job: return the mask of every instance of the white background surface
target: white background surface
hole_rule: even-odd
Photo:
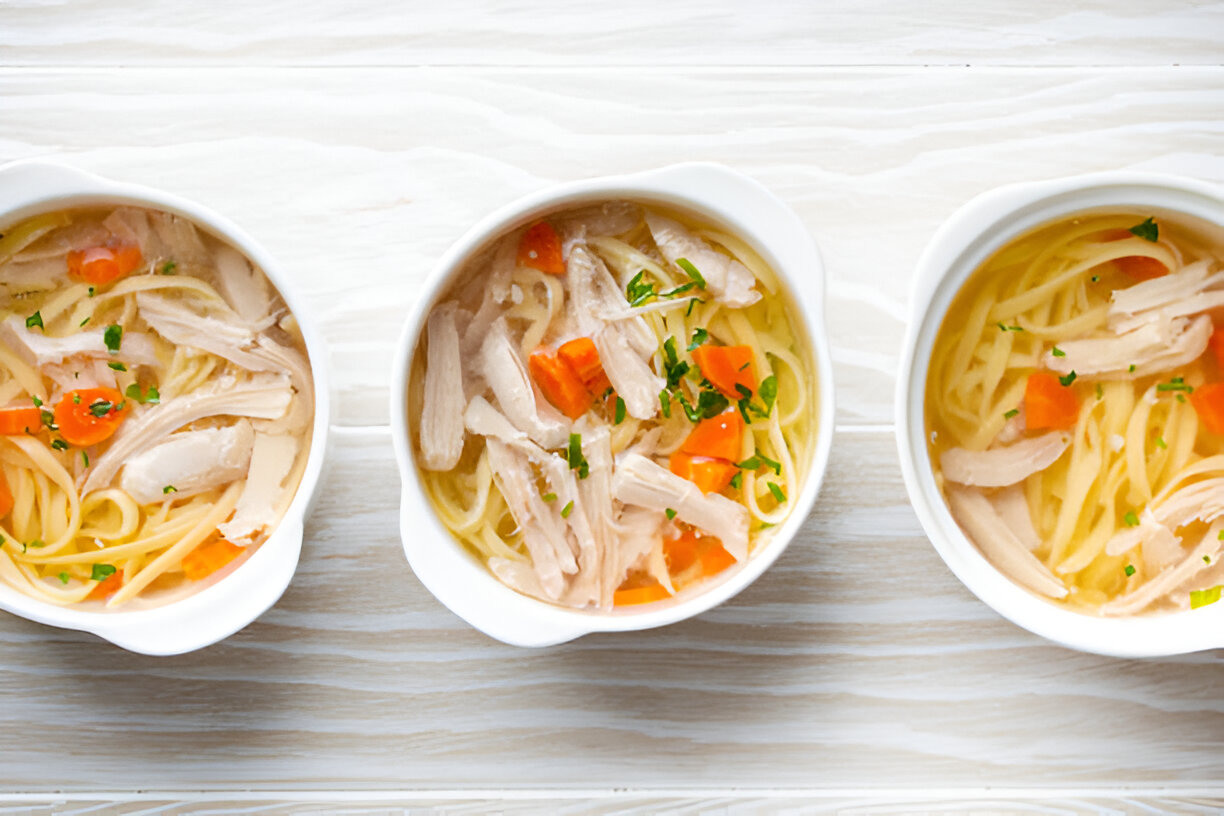
[[[137,657],[85,636],[0,618],[0,799],[17,811],[114,805],[130,812],[291,809],[294,800],[318,811],[377,812],[432,805],[459,812],[760,810],[993,812],[1028,804],[1054,814],[1111,807],[1212,813],[1224,800],[1224,667],[1219,652],[1148,662],[1107,660],[1054,648],[1001,620],[955,581],[923,537],[903,492],[892,439],[891,390],[911,268],[932,230],[965,199],[1003,183],[1114,168],[1168,171],[1224,182],[1224,4],[1192,2],[752,2],[390,3],[385,0],[184,3],[0,0],[0,160],[44,156],[191,197],[238,220],[298,275],[329,341],[338,404],[332,460],[294,584],[275,608],[238,636],[197,654],[167,659]],[[799,211],[827,259],[840,420],[825,491],[802,536],[754,587],[702,618],[652,633],[593,637],[535,653],[504,647],[470,630],[425,593],[404,563],[396,530],[397,479],[389,446],[386,381],[401,318],[433,260],[482,213],[553,181],[637,170],[688,159],[718,160],[758,178]]]

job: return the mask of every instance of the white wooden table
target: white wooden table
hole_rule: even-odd
[[[1031,0],[1011,3],[629,0],[541,5],[475,0],[397,4],[381,0],[187,3],[0,0],[0,160],[51,155],[109,176],[162,187],[217,208],[250,229],[300,278],[329,339],[337,404],[333,456],[296,579],[277,607],[233,639],[195,654],[163,660],[130,655],[93,638],[0,618],[0,811],[214,812],[219,809],[364,813],[432,806],[452,811],[681,812],[747,810],[992,812],[1027,805],[1058,814],[1110,806],[1210,813],[1224,805],[1224,666],[1219,652],[1144,663],[1097,658],[1053,647],[1000,619],[956,582],[924,538],[904,494],[894,450],[891,391],[911,269],[929,234],[965,199],[1002,183],[1118,167],[1170,171],[1224,182],[1224,3],[1118,0]],[[435,258],[482,213],[550,182],[647,168],[690,158],[724,162],[763,181],[802,214],[827,258],[839,409],[834,454],[819,506],[783,559],[741,597],[696,620],[650,633],[593,637],[538,652],[505,647],[469,629],[423,590],[401,557],[386,404],[391,351],[404,313]]]

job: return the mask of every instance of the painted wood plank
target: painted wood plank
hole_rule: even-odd
[[[331,796],[305,801],[288,796],[274,799],[250,799],[243,797],[142,797],[133,801],[122,797],[68,800],[47,798],[15,801],[7,807],[0,802],[0,814],[19,813],[28,816],[110,813],[137,816],[231,813],[270,816],[323,813],[362,816],[421,813],[461,816],[468,814],[532,814],[545,812],[559,816],[633,816],[639,814],[674,816],[696,816],[700,814],[781,813],[791,816],[927,814],[972,814],[976,816],[1006,816],[1010,814],[1040,814],[1044,816],[1075,816],[1079,814],[1103,814],[1156,813],[1174,816],[1204,816],[1220,813],[1224,799],[1144,795],[1126,795],[1115,798],[1084,796],[1046,796],[1040,799],[1002,796],[952,798],[891,796],[856,798],[835,796],[790,794],[766,797],[752,794],[720,796],[670,796],[630,793],[601,797],[525,797],[513,799],[451,797],[446,798],[386,796],[372,801],[356,797]]]
[[[0,789],[9,791],[525,789],[844,789],[1024,787],[1208,788],[1220,781],[1224,708],[1218,693],[1221,653],[1151,661],[1113,661],[1052,647],[997,617],[955,581],[923,537],[903,495],[888,433],[839,434],[826,492],[799,537],[774,567],[739,597],[700,618],[653,632],[588,637],[561,647],[528,652],[501,645],[469,629],[428,595],[406,567],[395,532],[396,479],[385,432],[341,434],[294,584],[275,608],[239,635],[197,654],[161,659],[134,656],[80,634],[58,632],[10,617],[0,619],[0,731],[16,737],[0,741]]]
[[[830,278],[829,328],[833,339],[841,423],[891,423],[893,375],[907,312],[906,281],[926,241],[942,221],[969,197],[1002,184],[1117,167],[1165,171],[1224,181],[1219,145],[1224,129],[1224,68],[1141,70],[712,71],[394,70],[0,70],[0,159],[51,156],[118,178],[160,186],[216,207],[261,239],[302,282],[330,343],[340,425],[386,425],[389,367],[403,317],[435,259],[477,219],[500,204],[556,181],[639,170],[692,159],[721,161],[762,181],[799,212],[821,245]]]
[[[972,4],[948,0],[912,3],[901,0],[839,0],[819,3],[680,0],[662,4],[646,0],[504,3],[493,0],[461,0],[441,5],[387,3],[370,0],[247,3],[231,0],[196,6],[142,0],[124,4],[121,14],[103,0],[48,3],[43,0],[10,0],[0,7],[0,58],[7,64],[33,65],[481,65],[683,66],[688,65],[1193,65],[1223,62],[1224,3],[1150,0],[1087,0],[1069,5],[1058,0]]]

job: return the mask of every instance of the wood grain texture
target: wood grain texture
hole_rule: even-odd
[[[583,66],[694,65],[1193,65],[1221,63],[1224,5],[1218,2],[1151,0],[1033,0],[1023,3],[963,3],[956,0],[875,0],[808,3],[791,0],[674,0],[665,4],[646,0],[505,3],[494,0],[453,0],[447,4],[390,3],[373,0],[290,2],[184,4],[139,0],[117,7],[102,0],[7,0],[0,8],[0,54],[6,63],[30,65],[397,65],[579,65]]]
[[[833,340],[841,423],[891,423],[893,375],[907,312],[906,281],[924,245],[940,222],[970,197],[1001,184],[1118,167],[1170,171],[1224,182],[1224,68],[1159,70],[1021,70],[691,71],[415,70],[108,70],[83,72],[0,68],[0,158],[54,156],[111,176],[163,187],[213,206],[249,229],[301,280],[331,345],[338,424],[385,425],[390,361],[404,315],[435,259],[476,220],[500,204],[556,181],[640,170],[691,159],[721,161],[761,180],[797,210],[819,241],[830,279],[829,329]]]
[[[647,633],[593,636],[562,646],[533,652],[500,645],[468,628],[423,591],[403,561],[395,534],[395,477],[385,432],[344,433],[324,485],[298,576],[281,602],[258,622],[222,644],[194,654],[160,660],[131,655],[84,635],[58,632],[9,617],[0,622],[0,694],[13,703],[0,710],[0,730],[21,739],[0,741],[0,789],[14,791],[169,790],[588,789],[921,788],[935,780],[942,786],[1211,788],[1219,782],[1224,709],[1219,693],[1222,655],[1214,653],[1160,661],[1116,661],[1055,648],[1001,620],[957,583],[925,541],[903,496],[887,433],[841,435],[820,507],[774,568],[733,601],[695,620]],[[70,756],[71,773],[48,758]]]
[[[1166,171],[1224,182],[1224,3],[1102,0],[964,5],[953,0],[837,2],[507,3],[461,0],[433,7],[368,0],[186,4],[9,0],[0,4],[0,160],[48,155],[109,176],[168,189],[223,211],[260,239],[299,280],[329,342],[338,430],[296,579],[280,603],[243,633],[197,654],[161,659],[133,656],[87,636],[0,617],[0,813],[408,812],[711,813],[1211,813],[1224,803],[1224,709],[1220,651],[1158,661],[1112,661],[1055,648],[1000,619],[956,582],[925,539],[903,493],[892,438],[892,390],[911,269],[936,226],[969,197],[1002,184],[1116,167]],[[639,170],[691,159],[718,160],[758,178],[797,210],[819,241],[828,269],[839,427],[825,491],[798,540],[755,586],[701,618],[651,633],[595,636],[539,652],[507,648],[473,631],[434,601],[406,567],[397,532],[398,484],[389,446],[386,382],[400,324],[435,259],[472,223],[497,205],[556,181]]]

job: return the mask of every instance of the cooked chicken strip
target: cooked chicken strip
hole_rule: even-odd
[[[761,293],[753,288],[756,282],[755,276],[739,262],[718,252],[688,230],[678,222],[647,210],[645,219],[655,241],[667,261],[675,266],[678,259],[687,259],[695,267],[705,280],[707,289],[722,303],[736,308],[749,306],[761,299]]]
[[[280,517],[285,494],[284,483],[292,469],[297,456],[299,442],[295,436],[256,433],[245,483],[231,519],[217,526],[223,536],[233,543],[242,546],[252,542],[261,533],[275,524]]]
[[[462,453],[464,444],[464,419],[465,401],[459,336],[455,323],[455,304],[448,303],[431,311],[427,325],[427,359],[424,383],[424,400],[419,431],[423,467],[429,470],[446,471],[456,466]]]
[[[481,373],[496,397],[500,408],[511,422],[536,442],[546,448],[559,448],[567,442],[570,424],[537,394],[518,351],[510,340],[503,320],[498,320],[490,329],[481,347],[479,357]]]
[[[152,504],[171,498],[181,498],[205,491],[245,476],[250,462],[255,435],[249,421],[243,420],[234,425],[173,434],[163,442],[130,459],[123,469],[120,486],[140,504]]]
[[[1019,483],[1034,473],[1042,471],[1060,458],[1071,443],[1071,434],[1061,431],[1055,431],[1005,446],[983,451],[973,451],[962,448],[953,448],[946,451],[940,456],[940,465],[946,479],[960,484],[984,487],[1000,487]]]
[[[1134,379],[1180,367],[1198,358],[1206,348],[1213,329],[1211,318],[1205,314],[1188,321],[1184,318],[1168,319],[1156,313],[1132,330],[1114,337],[1098,337],[1060,342],[1058,346],[1063,356],[1055,356],[1051,350],[1042,359],[1043,364],[1052,371],[1065,375],[1072,371],[1086,378]]]
[[[70,357],[84,357],[146,365],[158,365],[158,360],[152,338],[141,332],[124,332],[118,353],[112,353],[105,344],[104,329],[80,332],[61,338],[45,336],[41,331],[27,328],[22,318],[12,315],[0,324],[0,341],[15,351],[29,364],[37,367],[61,362]]]
[[[624,400],[627,412],[638,420],[654,418],[660,407],[659,393],[667,386],[666,380],[656,375],[649,366],[629,345],[617,327],[609,325],[599,330],[593,337],[603,368],[618,396]]]

